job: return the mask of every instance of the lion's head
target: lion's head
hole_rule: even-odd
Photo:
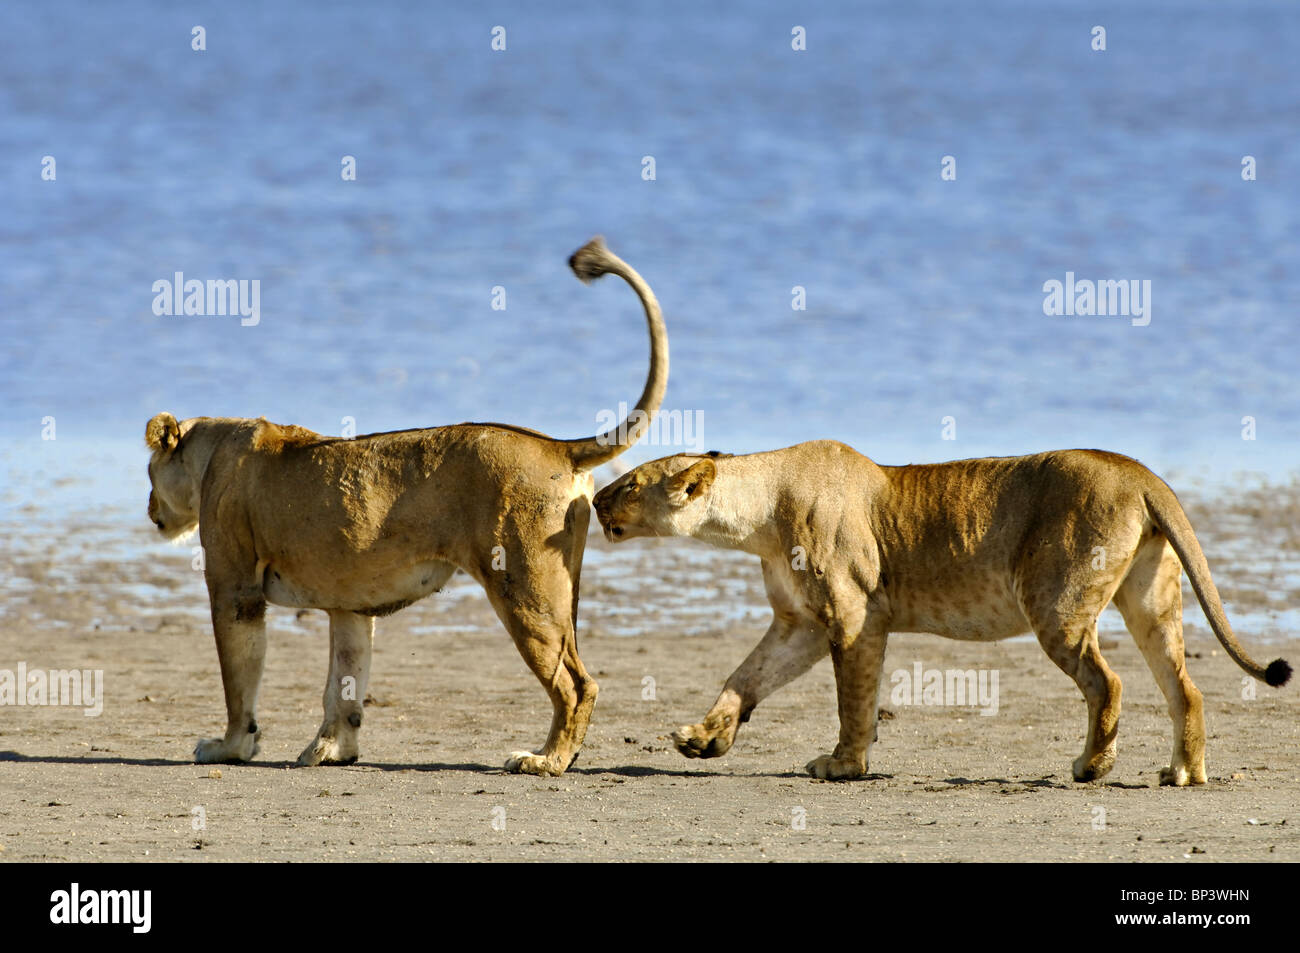
[[[593,504],[607,539],[615,543],[640,536],[688,536],[704,517],[706,508],[703,502],[717,474],[715,459],[722,455],[712,452],[706,455],[680,454],[642,464],[605,487],[594,497]]]
[[[148,516],[166,538],[175,540],[193,531],[198,525],[199,501],[198,477],[185,467],[182,424],[171,414],[165,412],[157,415],[148,422],[145,437],[146,443],[152,452],[148,466],[151,489],[148,502]]]

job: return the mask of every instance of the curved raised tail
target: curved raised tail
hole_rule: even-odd
[[[570,455],[576,470],[589,470],[616,457],[642,437],[660,407],[666,390],[669,363],[667,335],[659,305],[651,288],[634,269],[607,249],[602,238],[597,236],[573,254],[569,260],[570,267],[581,281],[588,283],[606,274],[616,274],[629,284],[641,300],[649,330],[651,347],[649,371],[643,391],[635,407],[622,422],[607,432],[586,438],[560,441],[568,446]]]
[[[1202,549],[1176,495],[1159,479],[1144,496],[1148,512],[1155,523],[1166,536],[1188,575],[1192,587],[1212,629],[1229,656],[1247,673],[1273,687],[1284,685],[1291,677],[1291,666],[1283,659],[1276,659],[1265,667],[1254,661],[1237,640],[1228,621]]]

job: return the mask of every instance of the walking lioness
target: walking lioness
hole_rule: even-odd
[[[638,440],[662,403],[668,375],[668,341],[657,300],[646,282],[597,238],[575,253],[568,263],[584,283],[609,272],[623,278],[640,297],[651,338],[650,370],[641,396],[630,418],[603,436],[561,441],[519,427],[474,423],[340,439],[258,419],[194,418],[178,422],[170,413],[157,414],[146,427],[151,484],[148,515],[165,537],[175,538],[199,526],[228,717],[225,737],[200,741],[194,753],[198,762],[245,761],[255,755],[260,734],[255,709],[265,655],[265,604],[325,609],[330,617],[331,660],[320,729],[297,760],[303,765],[356,760],[376,616],[388,615],[438,590],[459,567],[480,583],[529,666],[549,693],[555,714],[542,751],[512,753],[505,767],[518,772],[559,776],[571,765],[582,745],[598,689],[578,656],[575,632],[579,579],[594,487],[590,471]]]
[[[1166,697],[1174,728],[1173,754],[1159,781],[1170,786],[1205,783],[1203,698],[1186,673],[1181,623],[1180,562],[1220,643],[1243,670],[1275,687],[1288,681],[1291,666],[1280,659],[1263,668],[1248,657],[1232,633],[1198,541],[1173,491],[1140,463],[1118,454],[1084,449],[913,466],[879,466],[842,443],[821,441],[745,456],[679,454],[641,465],[597,493],[593,504],[609,541],[641,536],[686,536],[759,556],[774,617],[766,636],[732,675],[703,722],[674,731],[673,744],[687,757],[717,757],[732,747],[738,727],[761,700],[830,653],[837,685],[840,731],[838,747],[806,765],[817,778],[848,779],[865,774],[876,721],[877,690],[889,631],[925,632],[962,640],[991,641],[1033,631],[1050,658],[1076,681],[1089,706],[1089,726],[1083,753],[1072,765],[1076,781],[1099,779],[1114,765],[1121,685],[1099,653],[1095,624],[1100,611],[1113,599]]]

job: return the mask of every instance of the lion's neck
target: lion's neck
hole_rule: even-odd
[[[692,537],[719,547],[740,550],[765,558],[777,558],[780,548],[775,519],[775,488],[770,485],[770,475],[751,465],[744,456],[719,461],[717,475],[706,500],[707,510],[702,520],[691,533]]]
[[[237,427],[247,425],[246,421],[226,418],[197,418],[183,436],[181,444],[182,461],[186,471],[195,482],[200,487],[216,446],[220,439]]]

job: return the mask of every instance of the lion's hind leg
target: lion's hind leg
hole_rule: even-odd
[[[300,755],[297,762],[301,766],[353,763],[359,756],[358,732],[362,721],[364,700],[368,683],[374,631],[374,618],[337,609],[329,613],[331,654],[329,670],[323,696],[324,717],[316,736]]]
[[[1160,784],[1177,786],[1206,783],[1204,762],[1205,734],[1202,696],[1187,674],[1181,619],[1180,566],[1176,556],[1162,537],[1144,543],[1114,599],[1166,700],[1173,727],[1173,749],[1169,766],[1160,770]]]
[[[1042,567],[1052,573],[1047,578],[1055,580],[1056,591],[1038,598],[1022,598],[1022,608],[1045,652],[1076,683],[1087,703],[1089,716],[1087,736],[1083,752],[1072,764],[1073,779],[1080,782],[1096,780],[1106,775],[1112,768],[1116,758],[1118,725],[1122,687],[1119,679],[1100,655],[1096,630],[1096,618],[1109,600],[1110,592],[1095,587],[1081,594],[1062,595],[1059,590],[1061,576],[1048,567]]]
[[[527,552],[516,535],[514,548],[508,548],[502,570],[483,569],[481,579],[490,601],[528,666],[546,689],[554,710],[548,738],[540,751],[515,751],[504,764],[508,771],[538,775],[559,776],[576,760],[585,736],[599,688],[578,656],[575,625],[576,572],[571,572],[574,550],[562,537],[559,545],[537,552]]]

